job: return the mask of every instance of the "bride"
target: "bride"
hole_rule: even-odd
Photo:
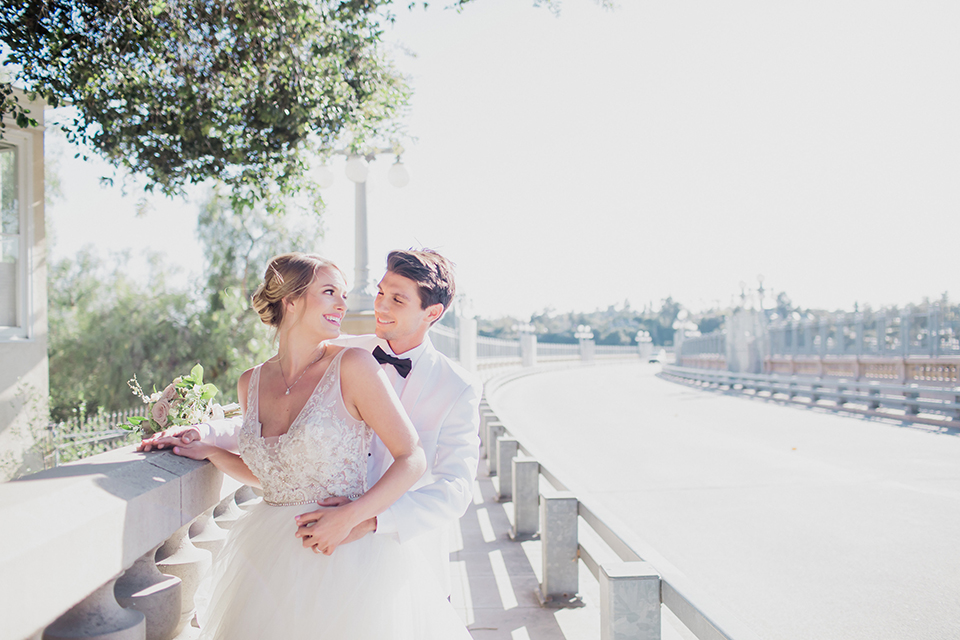
[[[241,482],[262,488],[264,499],[236,523],[213,567],[213,592],[206,612],[200,612],[201,638],[231,640],[299,639],[442,640],[471,637],[416,552],[391,537],[367,535],[353,542],[341,544],[356,525],[381,513],[417,481],[426,468],[425,456],[416,433],[379,364],[367,350],[333,346],[326,341],[336,337],[346,309],[346,285],[341,271],[332,263],[314,254],[291,253],[274,257],[267,266],[265,278],[253,296],[253,305],[263,322],[277,329],[278,355],[242,374],[237,387],[244,420],[238,439],[240,455],[199,441],[174,447],[174,453],[195,459],[206,459]],[[375,486],[366,487],[367,454],[375,432],[395,460]],[[353,501],[325,509],[310,531],[318,553],[313,553],[296,535],[299,515],[316,509],[317,500],[346,496]]]

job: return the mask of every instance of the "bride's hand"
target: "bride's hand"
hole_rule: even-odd
[[[210,458],[211,454],[218,450],[217,446],[202,443],[197,441],[186,444],[181,444],[174,446],[172,450],[174,454],[196,460],[205,460]]]
[[[143,452],[148,452],[155,448],[159,450],[179,445],[186,445],[201,440],[199,428],[193,424],[186,426],[179,426],[170,428],[144,439],[137,445],[136,450]]]
[[[352,536],[354,529],[362,525],[355,525],[348,510],[340,506],[331,506],[297,516],[296,521],[298,525],[296,536],[302,539],[302,543],[305,548],[312,548],[315,552],[329,555],[341,544],[355,540],[363,535]],[[335,500],[341,504],[349,504],[350,500],[345,498]]]
[[[370,532],[376,531],[377,523],[377,518],[373,517],[353,527],[349,533],[339,544],[330,546],[323,548],[316,546],[316,544],[310,545],[316,553],[323,553],[330,556],[336,547],[353,542],[361,538]],[[333,496],[317,502],[322,507],[334,507],[343,505],[352,501],[346,497]],[[301,524],[298,529],[298,537],[302,537],[301,532],[308,535],[310,527],[305,524]],[[304,542],[305,547],[309,546]]]

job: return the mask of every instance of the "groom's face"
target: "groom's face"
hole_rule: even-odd
[[[374,307],[376,319],[376,336],[390,342],[396,353],[398,347],[405,350],[419,345],[431,323],[437,316],[436,310],[431,307],[423,310],[417,283],[409,278],[388,271],[380,281]]]

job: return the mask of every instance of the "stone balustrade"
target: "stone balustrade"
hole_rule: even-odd
[[[194,637],[197,630],[190,627],[198,581],[226,536],[217,521],[229,526],[238,508],[235,497],[239,492],[241,501],[250,497],[249,489],[224,476],[212,465],[183,458],[167,452],[135,453],[130,446],[42,472],[0,486],[0,640],[83,638],[163,640]]]

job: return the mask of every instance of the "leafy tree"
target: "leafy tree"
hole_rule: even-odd
[[[250,308],[249,297],[270,255],[293,250],[311,251],[321,234],[320,219],[314,212],[284,210],[270,216],[262,209],[232,207],[228,199],[213,189],[201,208],[197,231],[206,248],[208,277],[204,287],[179,290],[169,287],[161,256],[152,257],[152,271],[145,285],[137,283],[125,275],[128,256],[120,255],[110,263],[88,250],[51,266],[48,283],[51,414],[55,420],[67,419],[78,406],[84,413],[128,408],[136,402],[126,384],[134,373],[148,391],[151,385],[164,386],[175,376],[187,373],[198,360],[205,366],[205,379],[217,385],[227,401],[235,399],[236,382],[241,372],[272,353],[272,335]]]
[[[80,403],[89,414],[99,407],[114,409],[130,407],[133,403],[126,383],[135,372],[141,380],[165,385],[193,359],[196,343],[189,330],[197,311],[185,292],[172,290],[168,287],[158,259],[153,259],[154,269],[147,286],[143,287],[131,280],[125,273],[128,256],[120,256],[111,264],[88,251],[82,251],[75,260],[64,260],[51,265],[48,281],[51,415],[55,419],[64,419]]]
[[[15,81],[53,106],[73,104],[76,119],[63,127],[71,140],[87,144],[116,165],[146,176],[149,190],[156,187],[168,194],[180,193],[184,185],[214,178],[229,184],[236,203],[264,201],[276,207],[277,197],[301,192],[309,150],[330,147],[346,128],[355,133],[354,147],[360,151],[373,138],[396,133],[396,118],[408,103],[409,88],[381,49],[382,23],[391,19],[382,0],[4,0],[0,14],[0,40],[10,52],[5,63],[17,69]],[[27,117],[10,96],[10,83],[1,83],[0,108],[28,124]]]

